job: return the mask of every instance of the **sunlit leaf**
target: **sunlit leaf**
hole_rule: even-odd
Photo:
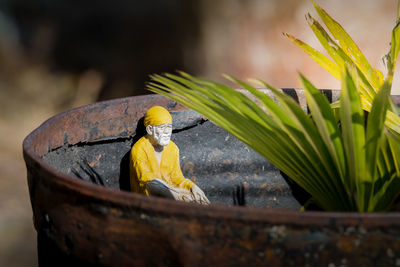
[[[325,69],[333,76],[339,80],[341,76],[340,71],[341,71],[339,67],[330,59],[324,55],[307,44],[287,33],[283,34],[288,37],[288,39],[301,48],[315,61]]]
[[[338,22],[337,22],[323,9],[314,2],[313,3],[315,8],[319,15],[326,25],[333,36],[337,41],[339,45],[346,54],[352,59],[356,66],[360,69],[367,79],[375,89],[380,88],[383,81],[382,79],[383,75],[377,70],[373,69],[368,61],[356,44]]]

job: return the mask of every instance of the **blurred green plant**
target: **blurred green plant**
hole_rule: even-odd
[[[230,76],[224,76],[254,95],[256,101],[226,85],[192,76],[182,72],[178,75],[169,74],[151,76],[152,80],[147,86],[150,90],[170,98],[204,115],[213,122],[234,135],[267,159],[312,195],[312,201],[325,210],[334,211],[356,211],[365,212],[390,210],[400,192],[400,120],[397,109],[390,98],[392,80],[400,43],[397,25],[393,31],[391,49],[387,56],[388,76],[384,79],[382,73],[372,68],[354,43],[340,25],[336,22],[322,9],[314,3],[316,9],[338,43],[334,41],[309,14],[308,21],[312,21],[311,27],[334,61],[323,55],[304,43],[287,34],[290,39],[300,46],[333,75],[341,80],[341,96],[339,102],[331,105],[323,94],[308,80],[300,74],[310,114],[306,114],[300,106],[289,96],[263,81],[255,81],[271,90],[275,99],[265,94],[249,84]]]

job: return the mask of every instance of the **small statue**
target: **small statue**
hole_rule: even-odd
[[[147,134],[138,140],[131,149],[130,158],[130,170],[131,190],[135,192],[147,195],[163,197],[190,202],[195,202],[205,204],[210,203],[202,190],[194,183],[183,176],[180,166],[179,157],[179,150],[175,143],[170,140],[172,133],[172,117],[166,109],[160,106],[154,106],[146,112],[144,119],[144,124]]]

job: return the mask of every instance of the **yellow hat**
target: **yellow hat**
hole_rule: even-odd
[[[147,111],[144,118],[144,124],[146,128],[148,125],[157,126],[155,125],[160,125],[168,123],[172,123],[172,117],[168,111],[164,108],[160,106],[154,106],[147,110]]]

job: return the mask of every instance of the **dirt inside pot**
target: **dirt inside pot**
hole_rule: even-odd
[[[240,195],[243,189],[245,206],[272,207],[286,208],[297,210],[301,207],[293,196],[289,187],[276,168],[262,157],[230,134],[208,121],[197,121],[195,124],[183,127],[174,125],[175,129],[171,139],[177,144],[180,150],[180,161],[183,174],[197,184],[205,193],[212,203],[225,204],[229,205],[241,203],[243,200]],[[144,132],[138,128],[136,137],[130,138],[123,138],[92,143],[77,144],[70,146],[66,145],[48,153],[43,157],[44,161],[56,169],[72,177],[115,189],[129,191],[129,152],[133,144]]]

